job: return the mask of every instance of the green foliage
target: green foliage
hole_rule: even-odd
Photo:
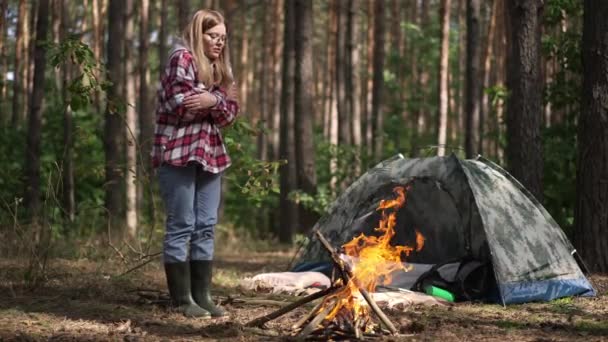
[[[52,67],[58,68],[66,63],[71,63],[78,67],[79,73],[70,82],[68,86],[68,91],[69,97],[66,106],[70,105],[73,111],[77,111],[81,109],[85,109],[87,105],[93,103],[95,94],[107,92],[112,83],[108,81],[100,81],[98,75],[102,75],[104,71],[102,67],[95,58],[94,54],[87,44],[83,43],[78,36],[72,36],[67,39],[57,44],[51,43],[46,44],[49,55],[49,63]]]
[[[229,190],[226,199],[226,211],[231,222],[238,227],[245,227],[251,231],[258,231],[265,232],[268,227],[257,227],[251,218],[257,218],[263,221],[261,216],[269,210],[275,210],[278,206],[278,196],[280,192],[278,173],[279,168],[286,161],[264,161],[256,157],[256,139],[258,134],[265,134],[265,130],[261,125],[255,128],[243,117],[239,117],[233,125],[223,131],[224,139],[233,163],[226,175]]]

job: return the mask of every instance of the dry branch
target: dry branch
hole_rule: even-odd
[[[385,326],[388,328],[391,334],[396,334],[397,330],[393,324],[378,306],[366,290],[359,285],[354,277],[349,265],[341,259],[335,250],[318,229],[317,228],[314,232],[321,243],[329,253],[334,263],[338,268],[342,276],[345,283],[352,279],[357,288],[374,312]]]
[[[269,314],[255,319],[245,324],[245,326],[252,327],[256,326],[260,326],[269,321],[279,317],[305,304],[314,300],[325,296],[329,294],[333,293],[339,289],[338,287],[330,287],[326,289],[312,294],[303,298],[284,307]]]

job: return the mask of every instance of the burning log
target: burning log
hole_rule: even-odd
[[[328,250],[334,263],[338,268],[345,283],[348,283],[351,279],[356,283],[356,278],[354,278],[350,266],[341,259],[333,248],[319,230],[315,230],[315,234],[324,247]],[[392,334],[396,334],[397,330],[393,324],[378,306],[366,290],[359,285],[360,284],[355,284],[361,294],[377,316]]]

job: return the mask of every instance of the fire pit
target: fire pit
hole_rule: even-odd
[[[391,273],[400,269],[407,271],[411,270],[411,266],[406,266],[401,262],[403,255],[408,256],[413,250],[420,251],[424,244],[424,237],[417,231],[414,246],[393,246],[390,242],[395,234],[396,212],[406,203],[406,193],[411,185],[408,184],[404,187],[396,187],[394,191],[397,197],[391,200],[382,200],[377,209],[381,214],[381,220],[375,229],[379,236],[366,236],[362,234],[342,246],[345,255],[358,260],[352,265],[343,259],[317,229],[314,233],[323,246],[330,254],[335,267],[331,287],[304,298],[272,313],[249,322],[246,326],[259,326],[315,299],[324,298],[317,306],[293,326],[293,335],[298,339],[334,340],[371,338],[397,334],[397,329],[371,297],[369,292],[374,292],[378,285],[389,284],[391,280]],[[379,323],[374,322],[372,314],[378,319]]]

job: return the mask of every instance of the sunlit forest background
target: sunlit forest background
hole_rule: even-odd
[[[124,253],[149,254],[159,249],[163,232],[163,211],[149,157],[159,75],[181,28],[199,8],[214,8],[226,15],[232,64],[239,89],[241,111],[238,122],[223,132],[235,163],[224,176],[220,236],[275,241],[289,245],[300,241],[331,203],[354,179],[379,162],[401,152],[405,157],[428,157],[453,153],[465,159],[481,155],[505,167],[538,198],[578,247],[576,231],[577,192],[590,190],[577,182],[579,134],[603,134],[581,125],[583,80],[594,67],[583,71],[583,1],[574,0],[523,1],[522,9],[505,0],[316,0],[312,1],[268,0],[179,0],[0,0],[0,155],[0,235],[2,255],[30,255],[39,261],[51,256],[82,256],[103,245]],[[607,160],[599,161],[599,170],[606,170]],[[607,152],[605,136],[601,154]]]

